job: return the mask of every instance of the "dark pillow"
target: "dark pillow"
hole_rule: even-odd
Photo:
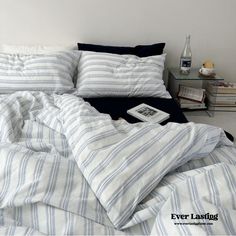
[[[78,43],[78,49],[84,51],[102,52],[106,53],[119,54],[130,54],[135,55],[135,52],[134,48],[130,47],[111,46],[107,46],[91,44]]]
[[[109,46],[90,44],[78,43],[78,49],[84,51],[102,52],[106,53],[119,54],[128,54],[135,55],[141,57],[146,57],[156,55],[161,55],[165,46],[165,43],[160,43],[149,45],[139,45],[135,47],[127,47],[113,46]]]
[[[165,45],[165,43],[156,43],[158,44],[146,45],[139,45],[135,47],[135,55],[141,57],[145,57],[157,55],[161,55],[163,52]]]

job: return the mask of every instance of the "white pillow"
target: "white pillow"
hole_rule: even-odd
[[[103,53],[82,51],[79,63],[77,83],[76,86],[78,95],[82,97],[93,97],[120,96],[127,97],[127,96],[134,97],[157,97],[170,98],[169,94],[166,90],[163,80],[163,71],[166,54],[141,58],[134,55],[123,55]]]
[[[66,45],[53,45],[55,46],[47,45],[19,45],[7,44],[4,44],[0,45],[0,52],[4,53],[17,54],[42,54],[54,52],[70,50],[76,49],[75,47]]]
[[[74,89],[73,78],[76,71],[80,55],[80,52],[76,51],[65,51],[61,52],[52,53],[44,54],[34,54],[30,55],[22,54],[10,54],[0,53],[0,93],[11,93],[17,91],[43,91],[49,93],[53,92],[62,93],[70,91]]]

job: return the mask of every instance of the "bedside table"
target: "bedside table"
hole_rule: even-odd
[[[168,89],[172,97],[177,101],[177,94],[179,90],[179,86],[182,85],[195,88],[199,88],[206,89],[207,84],[208,82],[217,81],[221,81],[225,80],[221,77],[217,75],[214,77],[206,77],[199,75],[199,69],[194,68],[192,69],[191,70],[189,74],[181,74],[178,68],[171,68],[169,69],[168,70]],[[214,111],[209,111],[207,108],[207,103],[205,108],[182,108],[183,111],[204,110],[206,111],[209,116],[214,116]]]
[[[182,74],[180,72],[178,68],[171,68],[169,69],[168,70],[168,90],[173,98],[176,98],[179,89],[179,85],[181,85],[198,88],[206,88],[206,86],[207,82],[216,81],[223,81],[224,79],[217,75],[213,78],[204,77],[199,75],[199,69],[193,68],[188,75]]]

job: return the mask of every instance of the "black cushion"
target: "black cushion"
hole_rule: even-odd
[[[135,55],[141,57],[145,57],[157,55],[161,55],[163,52],[165,45],[165,43],[156,43],[158,44],[146,45],[139,45],[135,47]]]
[[[105,53],[120,54],[120,55],[124,54],[128,54],[135,55],[141,57],[146,57],[156,55],[161,55],[163,52],[165,45],[165,43],[160,43],[149,45],[139,45],[135,47],[128,47],[114,46],[110,46],[98,45],[92,44],[78,43],[78,49],[84,51],[102,52]]]

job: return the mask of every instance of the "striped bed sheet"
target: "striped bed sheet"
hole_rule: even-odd
[[[221,129],[205,125],[170,123],[164,126],[143,123],[129,124],[125,120],[113,121],[109,116],[98,112],[82,99],[72,95],[50,95],[40,92],[19,92],[6,96],[0,96],[0,235],[144,235],[195,235],[218,234],[236,234],[235,220],[236,192],[236,150],[232,143],[227,139]],[[152,166],[145,170],[145,174],[138,176],[140,180],[127,186],[127,179],[134,179],[141,167],[152,160]],[[114,155],[107,156],[107,152],[114,154],[117,145],[126,142],[133,145],[121,145],[120,156],[116,160]],[[109,205],[110,194],[116,194],[121,204]],[[139,161],[132,164],[130,152],[136,151],[139,156]],[[106,187],[109,191],[102,190],[100,186],[105,186],[111,173],[116,173],[115,179],[109,178],[111,184]],[[127,202],[133,201],[126,217],[119,220],[127,208]],[[153,156],[154,151],[162,156],[163,162],[158,162]],[[138,202],[132,195],[134,188],[139,190]],[[121,183],[123,190],[119,196],[116,187]],[[102,167],[102,162],[109,157],[108,167]],[[155,149],[149,149],[152,145],[147,146],[151,141],[154,145]],[[198,214],[207,219],[195,219]],[[184,215],[190,215],[185,219],[177,219]]]

